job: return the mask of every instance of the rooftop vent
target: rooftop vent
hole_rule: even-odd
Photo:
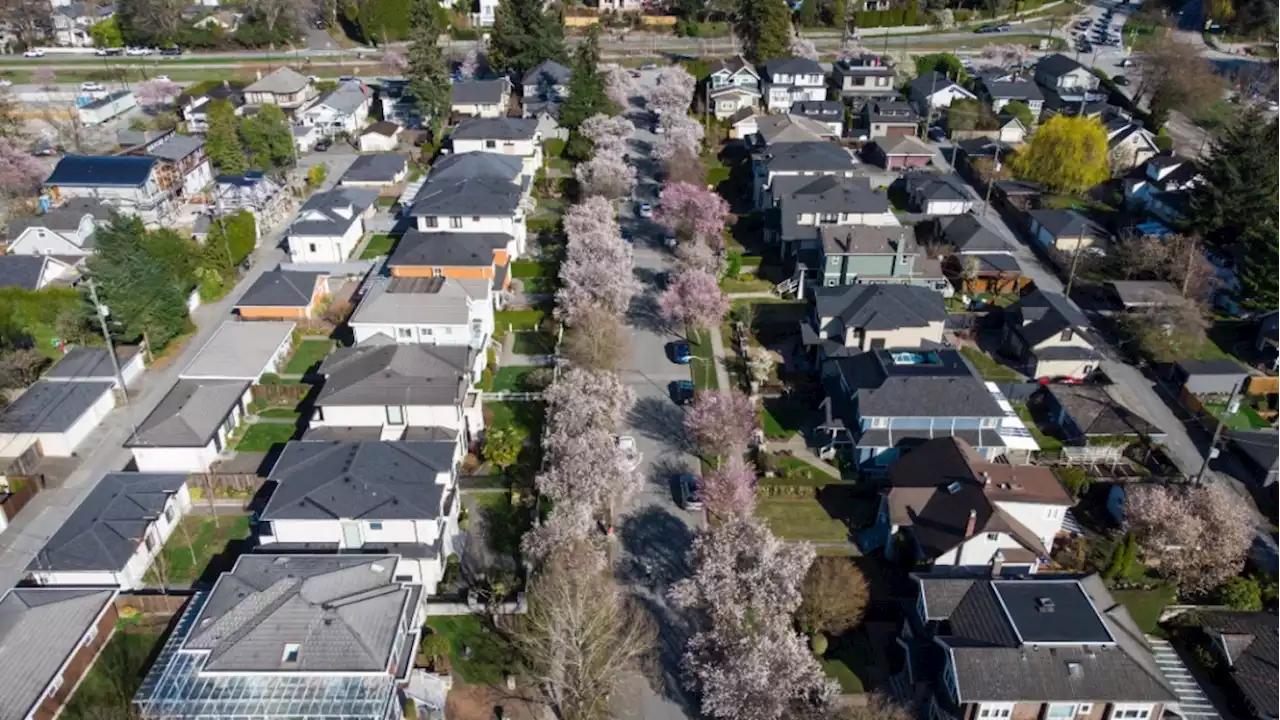
[[[1081,677],[1083,670],[1081,664],[1077,662],[1068,662],[1067,665],[1068,674],[1072,677]]]
[[[1039,612],[1044,613],[1053,613],[1055,609],[1055,604],[1052,598],[1044,597],[1036,598],[1036,607]]]

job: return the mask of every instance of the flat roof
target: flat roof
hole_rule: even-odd
[[[1047,643],[1092,644],[1111,644],[1114,640],[1103,620],[1078,582],[1070,580],[1029,583],[1012,580],[1008,581],[992,581],[992,586],[1010,623],[1024,644]]]
[[[225,321],[181,373],[180,377],[184,379],[218,379],[258,381],[282,346],[289,342],[296,324],[288,321],[254,322]]]
[[[0,433],[60,433],[69,429],[106,393],[111,392],[114,383],[102,381],[87,381],[57,382],[42,380],[35,383],[0,413]]]

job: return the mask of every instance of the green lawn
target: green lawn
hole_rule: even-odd
[[[514,334],[513,347],[513,352],[518,355],[548,355],[555,353],[556,339],[553,334],[540,331],[519,331]]]
[[[226,550],[229,543],[247,538],[250,534],[249,517],[242,515],[226,515],[216,517],[200,515],[187,515],[180,520],[180,526],[176,528],[163,548],[158,561],[147,573],[146,580],[149,585],[160,586],[166,582],[172,586],[190,584],[201,577],[213,558]],[[162,568],[162,572],[157,572],[157,567]]]
[[[1062,449],[1064,443],[1057,438],[1046,434],[1037,425],[1026,403],[1020,402],[1010,402],[1015,410],[1039,445],[1041,451],[1050,452],[1056,452]]]
[[[573,163],[566,158],[560,157],[555,157],[548,159],[547,164],[548,167],[570,175],[573,175]]]
[[[731,175],[731,169],[723,164],[716,155],[712,154],[705,158],[707,170],[707,184],[714,188],[719,186],[723,182],[727,181]]]
[[[534,366],[512,366],[500,368],[494,376],[492,392],[527,392],[531,390],[526,381],[528,376],[540,368]]]
[[[510,265],[511,273],[511,277],[517,279],[524,279],[548,276],[551,264],[529,259],[514,260]]]
[[[333,341],[327,339],[308,339],[300,341],[282,372],[289,375],[300,375],[305,374],[327,357],[333,349],[334,345]]]
[[[720,289],[726,293],[769,292],[774,286],[773,282],[756,277],[748,272],[736,278],[725,278],[720,281]]]
[[[384,234],[375,234],[370,239],[366,247],[362,253],[359,259],[372,259],[389,254],[395,243],[395,239],[388,235]]]
[[[761,415],[761,424],[767,438],[785,440],[801,430],[807,409],[794,402],[789,402],[782,398],[764,400]]]
[[[984,380],[996,382],[1017,382],[1022,380],[1022,376],[1012,369],[998,363],[985,353],[974,347],[967,346],[960,349],[961,354],[971,362]]]
[[[694,360],[690,364],[691,375],[697,389],[719,389],[715,368],[715,360],[709,330],[699,330],[696,336],[691,333],[689,343]]]
[[[512,649],[495,630],[483,628],[483,621],[479,616],[467,615],[463,616],[440,616],[429,618],[426,625],[435,633],[440,633],[448,639],[450,645],[449,664],[455,674],[467,683],[496,686],[502,682],[514,656]]]
[[[864,679],[869,673],[869,664],[873,654],[867,635],[862,629],[857,629],[839,638],[829,638],[830,645],[826,654],[820,661],[825,674],[839,683],[843,692],[849,694],[863,693],[865,685]]]
[[[1229,428],[1235,430],[1247,430],[1264,429],[1271,426],[1261,418],[1253,408],[1241,403],[1237,412],[1233,414],[1227,412],[1226,404],[1205,404],[1205,409]]]
[[[778,537],[789,540],[804,540],[818,542],[840,542],[848,539],[849,531],[842,521],[832,517],[815,497],[768,497],[760,500],[756,510],[756,516],[764,520]]]
[[[527,507],[512,505],[510,492],[485,492],[472,495],[482,515],[486,531],[485,537],[490,549],[497,553],[514,556],[519,553],[521,539],[531,526],[530,516]]]
[[[125,718],[134,716],[131,702],[147,671],[147,661],[162,638],[161,634],[127,626],[115,631],[59,716],[71,720],[94,720],[105,717]]]
[[[1112,594],[1115,600],[1126,607],[1142,632],[1159,634],[1158,622],[1160,615],[1164,608],[1176,599],[1176,593],[1170,585],[1152,590],[1113,590]]]
[[[505,427],[510,427],[518,429],[530,437],[539,437],[545,417],[545,411],[542,403],[532,402],[484,402],[484,413],[487,428],[495,429]]]
[[[275,445],[285,443],[293,439],[297,429],[295,424],[289,423],[262,422],[251,425],[235,446],[236,451],[249,452],[269,452]]]
[[[494,312],[495,328],[495,338],[500,339],[509,331],[534,330],[541,324],[546,315],[544,310],[505,310]]]
[[[262,418],[274,419],[295,420],[301,418],[301,413],[297,408],[285,407],[269,407],[257,413]]]

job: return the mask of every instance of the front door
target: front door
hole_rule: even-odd
[[[357,549],[363,546],[363,540],[361,530],[360,523],[343,521],[341,524],[343,540],[343,547],[347,549]]]

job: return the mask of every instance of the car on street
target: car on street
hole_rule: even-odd
[[[332,140],[328,138],[323,138],[317,142],[314,148],[316,152],[326,152],[332,145]]]
[[[665,130],[662,125],[660,121],[655,120],[651,126],[651,132],[660,135],[665,133]]]
[[[685,511],[701,511],[703,507],[700,491],[699,477],[689,473],[683,473],[678,477],[679,499],[679,504]]]
[[[0,78],[0,87],[9,87],[12,85],[12,81],[6,78]]]
[[[32,48],[27,50],[22,55],[26,58],[37,58],[44,57],[45,53],[44,49],[36,48]]]
[[[106,88],[101,83],[89,81],[87,82],[83,82],[79,87],[79,91],[86,93],[105,92]]]
[[[676,341],[671,344],[671,357],[674,362],[678,364],[683,364],[688,365],[691,361],[692,355],[690,346],[685,340]]]
[[[1078,47],[1078,51],[1085,53],[1089,53],[1093,51],[1093,46],[1090,42],[1086,41],[1081,43]]]
[[[652,62],[647,62],[638,67],[640,70],[644,71],[657,69],[657,64]]]
[[[978,28],[974,31],[977,34],[986,34],[999,32],[998,25],[991,24],[993,25],[985,25]]]
[[[635,438],[631,436],[619,436],[617,439],[617,445],[620,455],[620,462],[623,468],[628,471],[634,471],[639,465],[642,459],[642,454],[638,448]]]
[[[650,203],[642,202],[637,205],[637,213],[640,218],[647,219],[651,218],[653,215],[653,209]]]
[[[681,380],[677,381],[672,381],[669,386],[672,401],[681,406],[686,405],[693,399],[696,390],[694,383],[690,380]]]
[[[675,248],[677,243],[677,239],[675,234],[671,232],[667,232],[664,237],[664,244],[667,248],[671,249]]]
[[[146,56],[151,54],[151,49],[143,47],[129,47],[125,49],[125,54],[128,56]]]
[[[172,82],[168,75],[160,74],[162,75],[155,75],[152,79],[156,81],[167,82]]]
[[[183,52],[182,48],[175,46],[160,49],[159,54],[163,56],[180,56]]]

